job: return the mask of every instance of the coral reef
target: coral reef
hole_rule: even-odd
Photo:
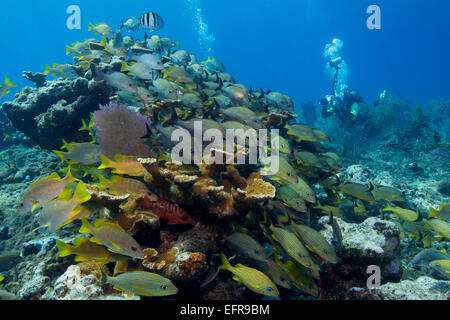
[[[267,299],[243,282],[237,284],[230,272],[216,271],[220,264],[218,255],[223,253],[235,265],[240,264],[263,271],[277,284],[282,299],[448,299],[448,282],[421,276],[443,277],[430,270],[410,267],[409,260],[417,253],[419,245],[448,250],[448,240],[434,237],[438,232],[424,230],[429,208],[448,202],[449,161],[447,137],[429,123],[434,117],[420,108],[413,108],[388,94],[381,96],[367,122],[348,127],[331,118],[318,120],[312,103],[304,104],[297,116],[292,99],[279,92],[249,90],[224,71],[226,67],[215,57],[201,63],[186,51],[177,49],[174,41],[153,36],[145,41],[130,39],[121,42],[118,32],[112,41],[89,39],[77,44],[86,55],[74,49],[75,63],[46,68],[58,79],[48,80],[44,74],[24,72],[24,77],[35,83],[36,88],[24,87],[12,102],[3,103],[3,110],[15,128],[24,133],[42,148],[26,146],[24,139],[5,137],[18,133],[0,116],[4,144],[12,143],[7,150],[0,151],[0,228],[1,254],[20,253],[20,259],[12,260],[2,272],[4,296],[19,299],[92,300],[96,299],[133,300],[140,297],[118,291],[109,284],[100,285],[100,265],[108,275],[115,263],[115,272],[127,277],[132,271],[147,272],[176,286],[177,298],[230,299]],[[252,142],[234,143],[233,153],[218,146],[206,149],[202,140],[202,164],[187,164],[171,161],[172,134],[177,128],[195,132],[195,121],[202,121],[202,134],[209,128],[224,133],[226,128],[279,129],[280,168],[277,173],[267,176],[262,173],[265,163],[237,164],[240,156],[251,158]],[[38,209],[23,215],[16,215],[16,208],[27,188],[52,188],[52,183],[30,184],[54,172],[75,176],[62,192]],[[266,254],[272,263],[264,268],[227,244],[228,235],[242,233],[258,244],[255,254]],[[367,268],[370,264],[381,268],[381,288],[366,290]],[[55,232],[45,233],[42,215],[59,223]],[[388,212],[397,206],[415,216],[409,221]],[[68,151],[61,160],[42,149],[58,149],[62,146]],[[313,235],[310,240],[297,232],[300,223]],[[390,187],[392,194],[374,197],[381,187]],[[434,102],[434,109],[444,112],[447,105],[443,102]],[[101,149],[101,155],[86,152],[85,146]],[[273,145],[262,145],[259,151],[273,152]],[[273,142],[272,138],[259,137],[257,143]],[[38,202],[31,191],[30,208]],[[210,161],[218,158],[233,160],[227,163]],[[157,290],[144,296],[161,295]]]
[[[40,146],[46,149],[59,149],[62,144],[62,139],[80,141],[87,141],[89,138],[86,133],[78,131],[82,124],[81,119],[89,119],[89,114],[98,109],[100,105],[103,105],[109,102],[109,87],[103,82],[88,81],[87,79],[81,77],[73,80],[67,79],[59,79],[48,82],[46,86],[38,88],[34,88],[26,87],[15,97],[14,101],[3,103],[3,108],[8,118],[17,130],[21,131],[34,141]]]

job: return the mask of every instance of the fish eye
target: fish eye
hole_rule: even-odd
[[[287,173],[287,174],[290,178],[291,174],[291,173]]]
[[[269,293],[273,292],[273,289],[270,287],[268,287],[267,290]]]
[[[162,285],[161,288],[161,289],[165,291],[167,288],[167,286],[166,285]]]
[[[441,268],[440,264],[435,264],[435,265],[437,268]]]
[[[311,273],[313,273],[313,270],[310,268],[308,268],[308,271]]]
[[[137,251],[137,248],[133,246],[134,247],[131,247],[132,252],[133,251]]]
[[[326,250],[323,252],[326,254],[328,254],[328,251]]]
[[[260,255],[260,251],[259,250],[255,250],[254,252],[256,255]]]

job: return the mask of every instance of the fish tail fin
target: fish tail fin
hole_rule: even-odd
[[[12,82],[6,75],[5,78],[5,84],[3,84],[9,88],[16,87],[18,86]]]
[[[104,36],[99,44],[99,46],[106,47],[108,43],[106,38]]]
[[[62,151],[64,149],[69,150],[70,146],[70,144],[64,139],[62,139],[63,145],[61,148]]]
[[[101,189],[107,189],[110,185],[110,181],[106,179],[103,175],[99,174],[99,179],[100,181],[98,185],[97,186]]]
[[[90,31],[94,30],[94,26],[95,27],[90,21],[89,24],[88,31]]]
[[[123,29],[125,25],[124,26],[124,22],[121,18],[121,25],[120,29]]]
[[[102,267],[98,264],[97,265],[98,269],[100,273],[100,285],[103,285],[107,283],[108,279],[108,277],[105,272],[104,272]]]
[[[102,162],[98,169],[102,169],[111,168],[113,165],[111,160],[102,154],[100,154],[100,159]]]
[[[224,270],[231,271],[233,267],[232,267],[230,263],[224,254],[221,254],[221,257],[222,265],[217,268],[220,270]]]
[[[66,45],[66,55],[69,55],[71,53],[71,49],[72,49],[70,46]]]
[[[430,207],[430,213],[428,218],[432,218],[436,216],[437,214],[437,210],[432,207]]]
[[[59,240],[56,240],[56,244],[59,251],[59,257],[64,257],[69,256],[73,254],[72,251],[72,246],[63,242]]]
[[[122,61],[122,64],[120,72],[124,72],[128,71],[128,66],[126,62]]]
[[[81,128],[77,131],[90,131],[89,125],[88,125],[84,119],[80,120],[82,121],[82,125]]]
[[[59,157],[60,157],[62,163],[66,161],[66,153],[61,151],[55,150],[53,150],[54,153]]]
[[[51,72],[51,67],[47,64],[46,63],[44,71],[44,75],[47,75],[51,73],[52,71]]]
[[[90,224],[86,218],[82,218],[84,219],[81,219],[82,223],[82,225],[80,229],[79,228],[79,233],[85,234],[89,234],[91,229],[91,225]]]
[[[75,190],[74,197],[77,201],[80,204],[88,201],[89,199],[90,201],[91,196],[87,190],[84,183],[81,181],[80,181],[77,186]]]
[[[178,41],[175,42],[177,48],[178,47],[180,46],[180,42]]]
[[[66,180],[70,181],[69,183],[71,182],[80,181],[80,180],[74,177],[71,172],[71,168],[69,165],[67,173],[65,177]]]

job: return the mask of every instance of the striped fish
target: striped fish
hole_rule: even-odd
[[[446,259],[448,260],[437,260],[431,261],[429,265],[434,269],[439,272],[443,275],[449,279],[450,279],[450,260]]]
[[[262,121],[253,111],[248,108],[242,107],[232,107],[221,111],[225,118],[231,121],[236,121],[242,123],[251,127],[255,129],[262,129],[263,125]]]
[[[287,261],[283,263],[280,259],[276,253],[274,257],[275,262],[288,274],[293,283],[295,287],[301,290],[306,292],[315,297],[319,296],[319,288],[315,282],[305,270],[303,267],[291,261]]]
[[[285,272],[283,268],[271,259],[267,259],[267,261],[252,261],[251,264],[254,267],[268,275],[273,281],[276,284],[287,289],[291,289],[292,284],[289,275]]]
[[[266,261],[267,257],[265,252],[263,248],[258,241],[247,235],[242,233],[233,233],[233,234],[225,238],[227,245],[238,252],[240,256],[247,258],[253,259],[259,261]]]
[[[183,96],[183,93],[180,87],[174,83],[165,79],[158,79],[153,81],[153,84],[155,88],[157,93],[163,98],[166,99],[170,99],[177,100]]]
[[[269,227],[273,233],[273,238],[280,243],[282,247],[286,252],[289,256],[302,265],[306,267],[312,276],[317,277],[319,276],[319,268],[312,260],[310,256],[308,251],[300,241],[295,235],[295,234],[285,229],[272,226]]]
[[[277,181],[279,181],[284,184],[296,184],[298,183],[298,179],[296,173],[296,172],[285,157],[281,156],[278,157],[279,164],[279,168],[278,172],[274,175],[269,177],[271,179]],[[267,171],[269,168],[267,165],[265,168]]]
[[[149,13],[146,13],[141,15],[140,22],[140,28],[143,29],[149,29],[153,31],[157,31],[161,29],[164,25],[165,23],[161,16],[153,12]]]
[[[338,258],[334,249],[320,233],[313,229],[305,225],[299,225],[292,223],[290,227],[296,233],[307,248],[311,251],[315,253],[325,260],[329,262],[334,264],[338,262]]]
[[[96,220],[93,227],[84,217],[82,220],[82,225],[79,232],[83,234],[91,234],[95,237],[89,239],[91,241],[106,246],[107,248],[116,253],[117,253],[138,259],[144,259],[145,255],[140,246],[136,241],[117,224],[103,220]]]
[[[305,213],[307,212],[307,208],[305,202],[301,196],[292,188],[289,186],[283,186],[279,188],[278,187],[277,192],[278,197],[282,202],[283,200],[284,205],[293,209],[299,212],[303,212]]]
[[[101,282],[102,285],[108,283],[114,285],[114,288],[123,291],[132,293],[139,296],[166,296],[178,294],[178,289],[174,286],[170,280],[156,274],[152,273],[139,271],[120,274],[118,277],[108,277],[101,268],[99,268],[102,275]]]
[[[260,271],[252,268],[247,267],[241,264],[237,264],[234,268],[229,262],[226,257],[222,254],[221,256],[222,260],[222,264],[219,268],[219,270],[226,270],[234,274],[233,278],[234,280],[242,283],[249,289],[256,293],[268,296],[274,296],[278,297],[279,293],[277,288],[270,278]]]
[[[297,176],[298,183],[297,181],[296,185],[291,186],[295,191],[298,194],[305,200],[311,203],[315,204],[316,202],[315,192],[314,192],[306,181],[307,180],[302,179],[301,177]]]

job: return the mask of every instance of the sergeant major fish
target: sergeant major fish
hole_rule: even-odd
[[[157,31],[161,29],[164,25],[165,23],[162,17],[156,13],[152,12],[148,13],[146,13],[141,15],[140,22],[140,28],[143,29],[149,29],[152,31]]]

